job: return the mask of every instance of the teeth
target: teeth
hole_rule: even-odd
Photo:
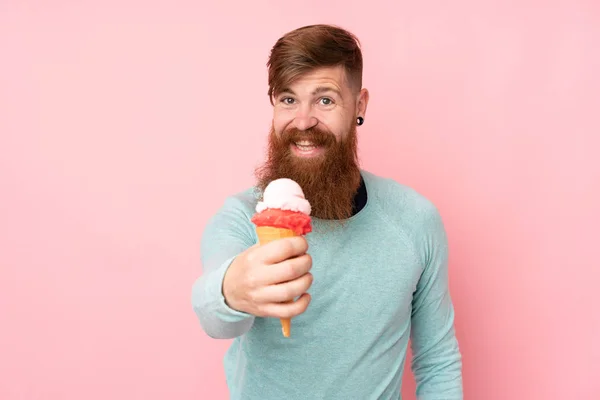
[[[309,151],[315,148],[316,146],[309,141],[304,140],[302,141],[296,142],[295,144],[298,149],[302,151]]]

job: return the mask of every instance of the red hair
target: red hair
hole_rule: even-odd
[[[319,67],[328,67],[343,66],[349,84],[355,89],[360,89],[362,85],[362,78],[363,62],[359,39],[347,30],[331,25],[311,25],[296,29],[286,34],[277,41],[271,51],[268,63],[268,82],[269,86],[268,95],[272,104],[275,96],[289,85],[302,74]]]

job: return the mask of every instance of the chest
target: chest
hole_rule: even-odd
[[[346,315],[351,314],[365,318],[367,314],[375,315],[380,319],[390,318],[409,312],[413,295],[421,273],[422,267],[412,243],[401,235],[390,230],[390,232],[355,232],[327,237],[315,235],[307,239],[309,243],[309,251],[313,260],[312,273],[314,277],[313,284],[309,291],[313,299],[311,305],[312,311],[316,313],[342,312]]]

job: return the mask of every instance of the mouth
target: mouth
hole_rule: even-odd
[[[304,157],[310,157],[315,156],[322,153],[325,150],[321,147],[308,140],[302,140],[293,143],[292,148],[294,153],[299,156]]]

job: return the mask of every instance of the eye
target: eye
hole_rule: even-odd
[[[320,103],[325,106],[328,106],[333,104],[333,100],[332,99],[327,97],[324,97],[320,99]]]
[[[291,105],[294,104],[294,99],[290,97],[285,97],[280,100],[283,104],[287,105]]]

